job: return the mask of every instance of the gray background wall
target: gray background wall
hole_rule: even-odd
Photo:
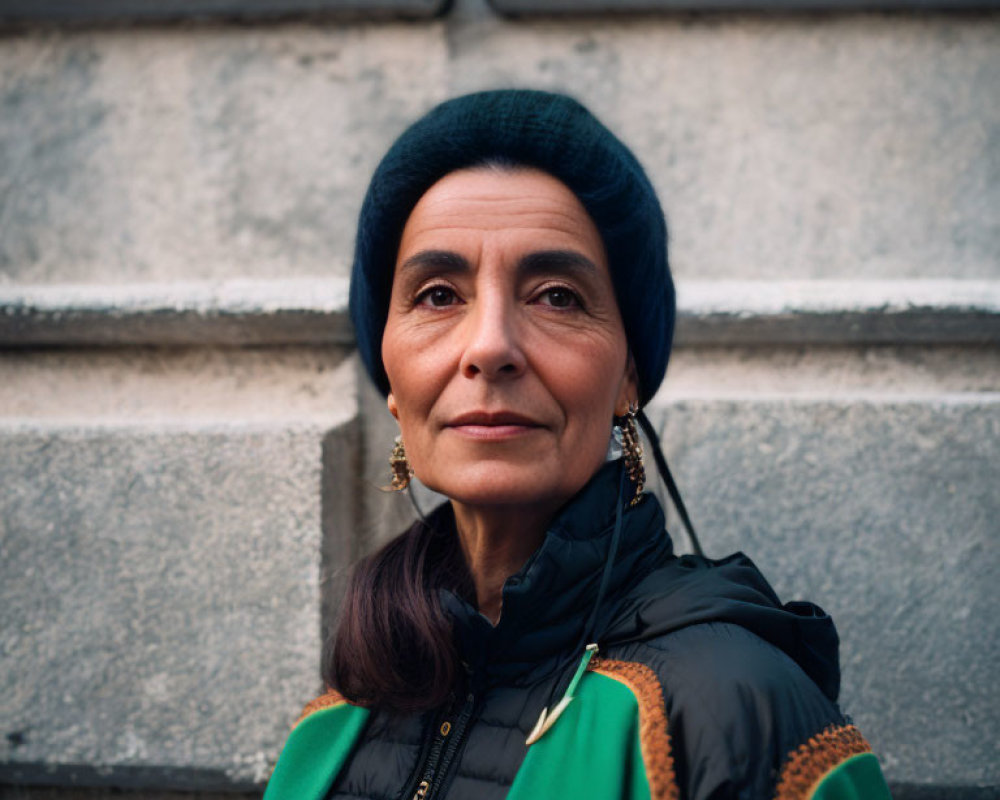
[[[347,564],[400,526],[411,512],[404,500],[381,494],[393,426],[382,401],[359,376],[344,311],[354,220],[370,171],[395,134],[431,104],[464,90],[515,85],[566,90],[580,97],[634,148],[660,191],[668,216],[681,313],[675,359],[650,410],[710,553],[743,549],[761,565],[784,598],[808,596],[833,613],[841,628],[845,707],[872,741],[898,797],[1000,797],[997,587],[1000,462],[1000,20],[996,13],[729,13],[505,19],[478,0],[459,0],[445,16],[429,20],[16,27],[0,39],[0,797],[104,799],[116,786],[153,799],[258,792],[300,707],[317,691],[320,641]]]

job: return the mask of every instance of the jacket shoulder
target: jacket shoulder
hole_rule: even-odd
[[[339,693],[329,691],[307,704],[286,742],[266,788],[263,800],[323,800],[347,759],[363,729],[370,713],[367,709],[349,704]]]
[[[331,688],[305,705],[292,727],[296,727],[305,719],[317,711],[339,705],[348,703],[347,699],[337,691]]]
[[[861,735],[790,656],[745,628],[729,623],[699,623],[651,639],[610,648],[603,663],[624,671],[640,664],[650,679],[653,675],[660,691],[669,738],[670,765],[683,797],[695,800],[702,798],[779,798],[791,800],[813,796],[812,787],[824,774],[849,758],[871,751]]]

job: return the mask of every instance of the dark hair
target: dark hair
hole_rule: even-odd
[[[449,505],[445,507],[428,522],[418,521],[375,553],[360,561],[353,570],[337,627],[323,658],[323,679],[356,705],[408,712],[437,707],[443,703],[456,683],[460,662],[452,637],[452,626],[441,605],[439,590],[448,589],[463,597],[472,595],[472,581],[457,539]]]

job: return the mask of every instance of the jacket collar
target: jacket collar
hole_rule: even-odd
[[[610,583],[597,614],[593,637],[601,647],[661,636],[688,625],[720,621],[741,625],[785,652],[798,663],[829,698],[835,700],[839,690],[839,641],[833,621],[819,607],[803,601],[783,604],[749,558],[740,552],[719,560],[690,556],[674,557],[661,508],[653,495],[645,495],[637,507],[623,509],[621,540],[611,568]],[[442,592],[442,603],[453,618],[457,647],[475,679],[487,685],[496,682],[523,684],[539,680],[582,653],[582,636],[589,616],[594,610],[601,578],[610,550],[621,479],[620,461],[605,465],[554,519],[539,549],[522,569],[504,583],[501,619],[495,628],[465,600],[450,592]]]
[[[606,464],[554,519],[537,551],[519,572],[507,579],[503,588],[501,618],[495,627],[464,599],[449,591],[442,592],[442,602],[454,620],[456,642],[463,659],[475,677],[488,684],[498,681],[519,683],[537,680],[559,667],[560,659],[573,654],[595,605],[604,567],[608,563],[615,522],[616,503],[627,501],[619,495],[622,467],[620,461]],[[672,554],[672,545],[665,531],[662,511],[654,496],[644,495],[639,505],[623,508],[621,537],[604,599],[598,612],[597,637],[624,595]]]

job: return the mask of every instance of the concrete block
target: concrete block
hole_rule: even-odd
[[[176,428],[244,424],[335,429],[356,414],[354,361],[338,348],[265,347],[261,348],[107,348],[92,349],[0,350],[0,418],[82,427],[149,425],[167,423]]]
[[[0,279],[21,283],[162,281],[212,278],[346,275],[358,208],[374,164],[403,126],[444,96],[485,88],[519,85],[562,90],[579,96],[634,148],[659,190],[669,218],[676,274],[689,279],[941,278],[996,279],[1000,274],[1000,241],[994,209],[1000,206],[1000,100],[994,86],[1000,84],[1000,23],[992,15],[711,15],[689,20],[671,16],[511,22],[467,2],[441,21],[419,25],[293,25],[277,27],[122,30],[12,33],[0,51]]]
[[[138,0],[110,0],[97,4],[67,4],[54,0],[7,0],[0,12],[0,20],[10,23],[42,23],[53,24],[145,22],[156,22],[192,19],[202,23],[208,18],[225,20],[284,21],[291,17],[333,18],[341,20],[427,19],[443,12],[447,4],[446,0],[290,0],[257,0],[251,3],[229,0],[202,0],[193,4],[184,0],[169,0],[152,5]]]
[[[1000,692],[995,676],[1000,630],[995,611],[996,586],[1000,580],[1000,492],[1000,394],[958,395],[916,399],[901,397],[780,400],[703,398],[671,402],[665,390],[650,411],[707,554],[718,557],[740,549],[754,559],[784,600],[807,598],[833,614],[842,637],[843,705],[873,743],[889,779],[912,796],[983,797],[1000,786]],[[678,522],[672,522],[675,540],[685,541]]]
[[[0,345],[8,347],[142,345],[174,346],[181,345],[281,345],[298,344],[353,345],[353,333],[347,313],[349,281],[343,277],[253,281],[181,282],[127,285],[105,284],[0,287]]]
[[[0,52],[0,282],[36,283],[121,282],[344,275],[348,270],[358,209],[373,166],[402,127],[443,95],[446,47],[441,22],[421,24],[353,25],[349,24],[54,31],[11,33]]]
[[[250,790],[265,781],[299,709],[319,688],[322,571],[343,559],[354,522],[342,494],[353,479],[350,467],[356,436],[348,417],[340,427],[235,424],[210,426],[156,424],[82,429],[44,423],[5,424],[0,433],[0,575],[0,783],[93,785],[195,790]]]
[[[852,281],[815,280],[803,281],[679,281],[677,287],[678,316],[675,340],[679,345],[764,345],[927,344],[931,345],[964,344],[986,345],[1000,343],[1000,281],[932,280],[874,280]]]
[[[450,29],[449,95],[486,87],[521,85],[567,91],[579,97],[632,147],[649,172],[666,210],[672,241],[672,263],[678,276],[691,279],[748,278],[779,279],[944,277],[982,279],[1000,276],[1000,238],[995,210],[999,206],[1000,86],[1000,23],[994,15],[775,15],[713,14],[692,19],[663,16],[581,18],[513,21],[474,15]]]
[[[855,400],[905,396],[909,401],[934,400],[939,396],[960,393],[1000,393],[1000,347],[806,347],[790,345],[785,347],[762,347],[758,346],[677,348],[672,352],[666,381],[660,394],[672,402],[679,400],[729,399],[746,402],[750,394],[754,399]]]
[[[489,0],[490,4],[499,13],[517,17],[532,16],[595,14],[619,15],[628,14],[675,13],[679,11],[729,11],[742,10],[774,12],[778,11],[817,10],[839,12],[850,11],[934,9],[949,10],[970,10],[996,8],[996,0],[934,0],[933,4],[918,4],[911,0],[878,0],[874,2],[859,0]]]

